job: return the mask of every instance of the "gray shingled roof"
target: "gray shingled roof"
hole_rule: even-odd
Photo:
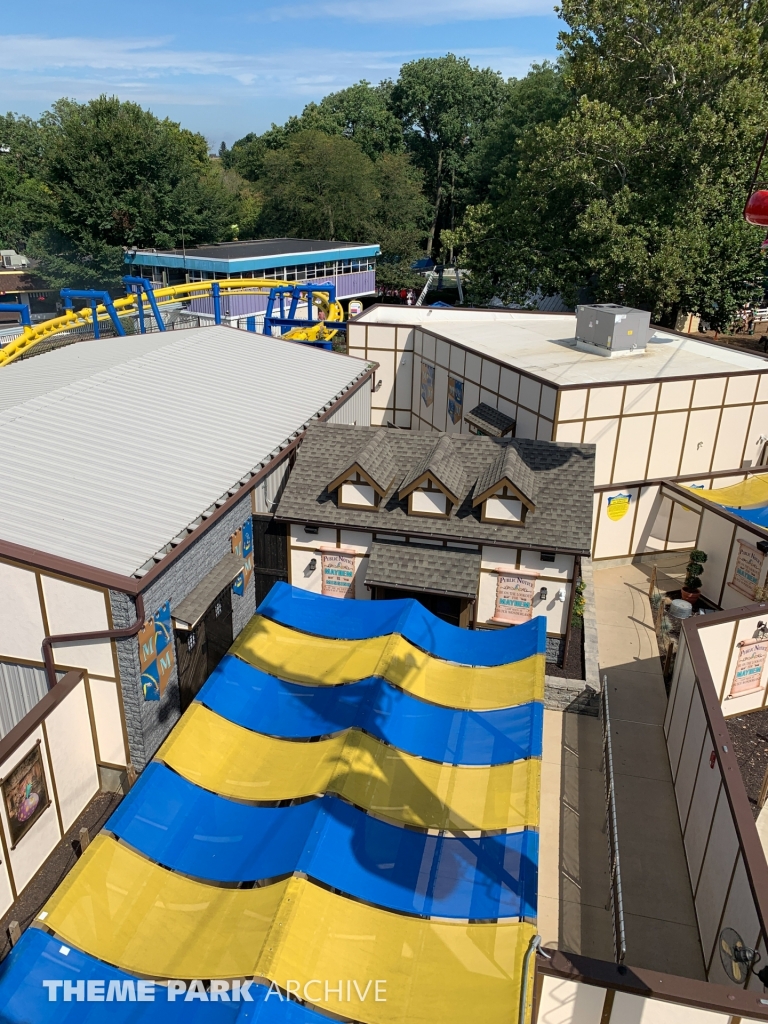
[[[537,483],[535,470],[521,457],[517,449],[511,446],[506,446],[499,454],[495,461],[489,464],[479,476],[474,491],[474,500],[506,479],[512,483],[522,495],[529,499],[532,504],[536,504]]]
[[[446,434],[439,437],[437,441],[432,440],[432,448],[414,463],[404,477],[399,489],[401,494],[407,493],[414,483],[427,472],[453,496],[459,499],[466,487],[464,466],[454,451],[450,436]]]
[[[477,597],[481,558],[480,553],[425,545],[375,542],[372,546],[365,581],[366,585],[436,593],[473,599]]]
[[[573,552],[589,555],[591,545],[595,446],[459,434],[447,435],[455,455],[465,469],[464,491],[446,519],[407,515],[407,500],[400,499],[395,481],[376,510],[338,508],[335,494],[328,494],[327,484],[351,462],[351,455],[361,447],[360,439],[384,431],[397,466],[413,465],[430,455],[435,446],[435,433],[321,423],[309,427],[276,512],[276,519],[376,532],[377,538],[390,534]],[[535,511],[529,513],[523,525],[480,522],[480,509],[472,506],[475,482],[507,447],[514,448],[524,465],[534,473],[537,486]]]
[[[465,415],[465,420],[491,436],[500,437],[510,432],[515,426],[516,420],[503,412],[485,403],[481,403]]]
[[[329,483],[335,482],[342,475],[348,472],[356,463],[384,495],[394,479],[397,467],[392,451],[388,443],[386,431],[382,430],[375,433],[371,436],[361,438],[362,443],[359,449],[347,466],[343,467]]]

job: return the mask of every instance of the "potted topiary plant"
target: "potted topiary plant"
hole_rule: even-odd
[[[704,564],[707,560],[706,552],[696,549],[691,552],[686,570],[684,582],[681,587],[681,597],[693,605],[699,600],[702,582],[700,577],[703,570]]]

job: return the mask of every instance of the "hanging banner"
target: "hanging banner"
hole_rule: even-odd
[[[435,366],[422,362],[421,367],[421,400],[427,408],[433,404],[434,398]]]
[[[742,540],[738,540],[739,548],[736,560],[733,578],[729,585],[744,595],[754,600],[755,591],[758,586],[765,556],[755,547]]]
[[[531,620],[538,573],[529,574],[513,571],[497,570],[497,584],[495,612],[491,621],[508,624],[516,624]]]
[[[173,670],[175,661],[170,603],[166,601],[142,627],[138,635],[142,691],[145,701],[158,701],[164,692]]]
[[[463,392],[464,382],[449,376],[448,379],[448,415],[453,424],[457,424],[461,420],[463,408]]]
[[[156,647],[155,626],[154,621],[151,617],[141,628],[138,634],[139,651],[140,667],[142,672],[150,664],[156,659]]]
[[[759,640],[746,640],[738,643],[738,653],[735,673],[727,699],[758,691],[762,688],[762,675],[768,653],[768,640],[761,639]]]
[[[145,701],[160,701],[160,679],[157,658],[142,671],[141,678],[141,683],[143,695]]]
[[[254,542],[253,531],[253,520],[249,517],[243,525],[242,530],[242,554],[244,562],[244,589],[247,588],[253,572],[253,546]]]
[[[354,598],[354,583],[355,561],[354,553],[337,549],[321,550],[322,572],[322,595],[342,598]]]

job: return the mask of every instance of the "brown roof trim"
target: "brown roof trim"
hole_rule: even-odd
[[[0,557],[37,567],[134,596],[142,592],[213,525],[293,452],[301,442],[306,431],[302,431],[293,441],[289,442],[279,455],[254,475],[194,530],[169,552],[141,578],[130,577],[0,539]],[[347,400],[368,382],[379,367],[379,363],[374,363],[318,418],[320,422],[325,421]]]
[[[739,615],[729,611],[685,620],[682,625],[706,720],[713,737],[715,754],[721,772],[723,787],[734,819],[745,868],[763,936],[768,940],[768,864],[756,827],[739,766],[698,631],[703,627],[745,617],[745,608],[741,608]],[[748,605],[746,609],[761,609],[766,605]],[[704,618],[704,622],[698,623],[697,618]]]
[[[384,498],[391,483],[390,481],[386,489],[382,489],[379,485],[375,483],[368,473],[355,461],[351,465],[328,484],[326,489],[329,493],[348,481],[350,477],[353,473],[357,473],[364,478],[379,497]]]
[[[768,473],[768,466],[761,466],[757,467],[741,467],[737,469],[714,471],[703,473],[682,475],[671,477],[660,477],[634,481],[595,485],[595,492],[632,487],[644,487],[665,484],[674,484],[686,481],[698,481],[702,479],[713,479],[741,474],[750,475],[757,475]]]
[[[279,522],[302,524],[326,528],[373,533],[378,537],[383,535],[401,537],[405,536],[412,540],[445,541],[449,544],[453,543],[470,544],[480,548],[491,545],[495,546],[512,547],[516,546],[529,551],[537,551],[545,553],[590,557],[590,549],[577,549],[564,546],[540,545],[529,543],[524,535],[517,539],[501,542],[498,538],[488,537],[481,538],[457,534],[450,536],[418,531],[417,517],[407,524],[407,529],[388,528],[377,520],[367,527],[344,524],[330,524],[326,521],[313,520],[285,515],[280,515],[278,509],[273,518]],[[372,514],[377,510],[371,509]]]
[[[69,694],[84,678],[84,673],[78,669],[69,672],[48,691],[35,705],[0,741],[0,763],[6,760],[29,736],[58,704],[66,698]]]
[[[560,978],[652,999],[682,1004],[723,1013],[737,1018],[741,1016],[751,1019],[768,1021],[768,998],[764,998],[761,993],[644,969],[626,966],[547,948],[544,954],[536,957],[536,972],[543,975]]]
[[[646,383],[663,383],[690,380],[738,377],[768,372],[768,358],[755,354],[766,364],[764,369],[757,368],[730,372],[717,372],[702,374],[687,374],[668,376],[639,377],[628,380],[594,381],[579,383],[560,383],[538,375],[529,370],[510,362],[505,362],[492,355],[479,352],[454,339],[443,336],[422,323],[415,324],[402,322],[380,323],[372,323],[368,321],[359,321],[361,326],[365,324],[373,326],[404,327],[423,331],[449,344],[457,346],[465,351],[505,366],[512,366],[520,373],[550,388],[561,391],[581,390],[605,387],[622,387],[629,384]],[[651,323],[653,329],[685,339],[693,340],[720,350],[722,347]],[[524,310],[507,310],[508,313],[527,313],[549,316],[575,316],[575,313],[548,313],[544,311]],[[492,308],[488,311],[500,312]]]

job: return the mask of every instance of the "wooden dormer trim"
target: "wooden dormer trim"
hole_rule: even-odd
[[[379,498],[383,498],[386,493],[386,489],[383,490],[357,463],[354,463],[326,486],[329,493],[338,489],[344,482],[363,482],[371,486]]]
[[[453,493],[447,488],[435,477],[433,473],[428,470],[407,486],[399,491],[399,497],[402,499],[411,495],[414,490],[436,490],[442,492],[446,497],[448,502],[452,505],[459,505],[459,497]]]
[[[535,511],[535,504],[518,489],[511,480],[505,477],[473,498],[473,507],[483,504],[489,497],[503,497],[512,498],[520,501],[526,509],[532,512]]]

